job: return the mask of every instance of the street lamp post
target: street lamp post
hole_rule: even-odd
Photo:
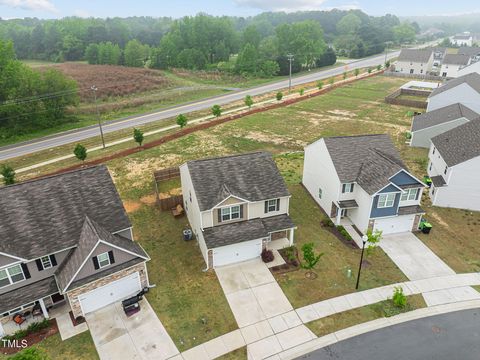
[[[102,143],[103,149],[105,149],[105,143],[102,125],[98,107],[97,98],[96,93],[98,89],[94,84],[91,88],[92,92],[93,90],[95,105],[97,118],[100,132]]]
[[[292,73],[292,62],[294,59],[294,55],[292,54],[288,54],[287,57],[289,61],[289,92],[291,91]]]
[[[361,271],[363,259],[364,254],[365,246],[368,240],[368,238],[365,234],[362,238],[362,247],[361,256],[358,273],[357,276],[356,286],[355,289],[358,290],[360,278]]]

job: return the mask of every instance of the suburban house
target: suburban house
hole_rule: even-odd
[[[428,103],[427,110],[429,112],[453,104],[460,103],[466,106],[475,112],[480,113],[480,74],[476,73],[471,73],[448,81],[443,85],[434,90],[427,99]]]
[[[185,210],[208,269],[260,257],[262,249],[269,248],[277,249],[293,245],[295,225],[289,216],[289,208],[290,194],[271,155],[265,151],[246,154],[190,161],[180,166],[181,183]]]
[[[480,48],[478,47],[460,47],[457,53],[459,54],[466,55],[470,56],[471,60],[471,62],[475,62],[480,61]]]
[[[449,78],[455,78],[459,76],[459,70],[469,65],[471,61],[470,55],[454,54],[447,54],[444,59],[441,68],[440,73],[442,77]]]
[[[429,158],[428,173],[432,180],[432,185],[429,191],[433,206],[448,207],[466,209],[480,211],[480,121],[471,121],[433,138],[429,154]]]
[[[480,74],[480,61],[474,61],[476,62],[471,62],[468,66],[464,67],[459,70],[458,71],[458,76],[462,76],[467,75],[471,73],[475,73]]]
[[[434,52],[430,49],[402,49],[395,66],[395,71],[406,74],[425,75],[432,71],[433,64],[434,60]]]
[[[430,148],[432,138],[447,131],[463,124],[469,121],[476,120],[480,120],[480,115],[463,104],[457,103],[422,114],[414,117],[412,122],[411,131],[411,136],[410,145],[413,147],[419,147]]]
[[[442,47],[435,47],[437,48],[433,48],[434,60],[433,66],[438,67],[440,67],[447,53],[447,49]]]
[[[450,38],[451,43],[456,46],[469,47],[471,47],[473,44],[473,36],[469,33],[466,33],[462,34],[456,35]]]
[[[103,166],[97,166],[0,188],[0,305],[0,312],[3,324],[16,314],[38,308],[48,319],[50,308],[68,304],[75,318],[135,294],[149,285],[146,263],[150,259],[140,245],[133,240],[132,227],[107,168]],[[0,335],[4,332],[0,324]]]
[[[423,211],[419,204],[425,185],[419,180],[409,173],[402,161],[398,152],[387,134],[375,135],[353,136],[322,138],[306,147],[305,154],[303,177],[303,184],[315,200],[337,225],[352,224],[363,234],[367,229],[380,230],[385,234],[417,231]]]

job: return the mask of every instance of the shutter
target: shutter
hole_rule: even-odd
[[[268,213],[268,201],[265,201],[264,206],[264,213]]]
[[[421,192],[421,189],[417,189],[416,199],[414,200],[418,200]]]
[[[109,251],[108,254],[110,262],[110,264],[114,264],[115,263],[114,254],[113,256],[113,251]]]
[[[218,223],[221,223],[222,221],[221,213],[221,209],[217,209],[218,219]]]
[[[26,279],[30,279],[31,277],[28,267],[26,264],[22,263],[21,265],[24,275]]]
[[[40,259],[36,259],[36,263],[38,271],[42,271],[44,270],[43,267],[42,263]]]
[[[240,205],[240,219],[243,219],[243,209],[244,205]]]
[[[280,209],[280,199],[277,199],[276,204],[276,211],[279,211]]]
[[[354,188],[354,183],[352,183],[351,186],[351,192],[353,192]]]
[[[342,193],[345,193],[346,188],[346,184],[342,184]]]
[[[97,270],[100,268],[99,265],[97,257],[95,256],[96,257],[92,257],[92,260],[94,265],[94,269]]]
[[[57,263],[56,258],[54,254],[53,254],[51,255],[50,256],[50,260],[52,264],[52,266],[57,266]]]

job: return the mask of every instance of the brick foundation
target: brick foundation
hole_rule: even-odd
[[[74,317],[83,316],[83,314],[78,296],[85,293],[120,279],[136,272],[140,272],[140,276],[141,284],[142,288],[148,286],[148,277],[146,268],[145,263],[141,263],[113,274],[69,291],[66,294],[72,310]]]

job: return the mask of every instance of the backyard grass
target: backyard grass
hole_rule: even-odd
[[[384,317],[384,307],[389,300],[351,310],[332,315],[306,324],[306,325],[313,333],[319,337],[356,325]],[[410,311],[426,307],[422,295],[413,295],[407,297],[407,308],[401,312]]]
[[[247,359],[247,349],[246,347],[242,347],[232,352],[226,354],[220,357],[219,357],[215,359],[222,360],[243,360]]]
[[[89,331],[87,331],[64,341],[62,341],[60,335],[56,334],[32,346],[32,347],[41,349],[46,353],[49,359],[54,360],[94,360],[99,359],[96,349]],[[8,356],[0,354],[0,360],[5,360],[10,358],[12,356]]]

